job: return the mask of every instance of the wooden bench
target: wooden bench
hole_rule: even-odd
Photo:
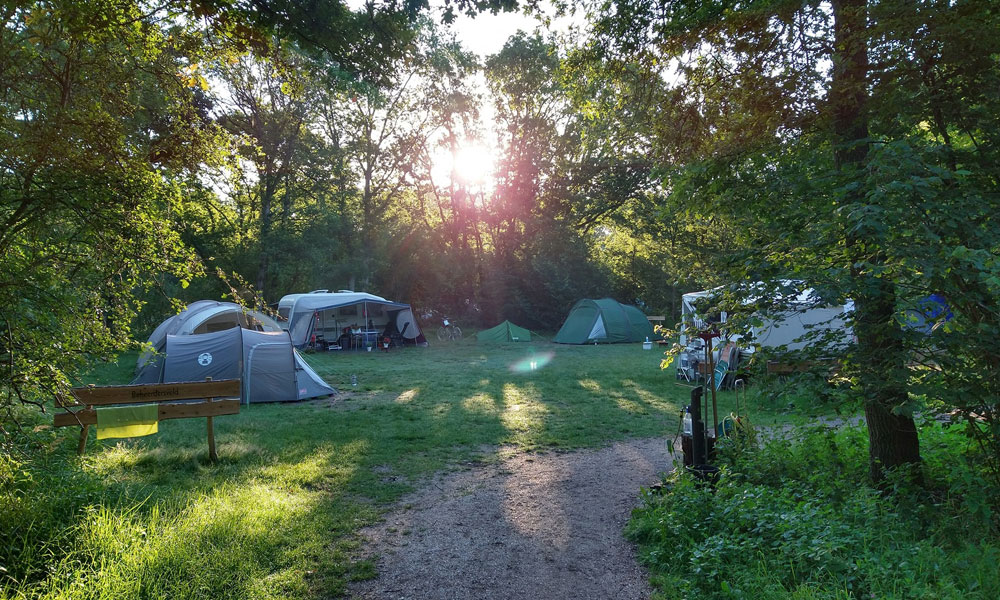
[[[97,425],[97,412],[95,407],[115,405],[158,404],[158,421],[185,418],[207,418],[207,429],[210,460],[217,460],[214,435],[213,416],[239,414],[241,383],[239,379],[214,381],[208,379],[203,382],[113,386],[98,387],[92,386],[72,388],[70,398],[60,394],[56,399],[56,407],[66,411],[54,414],[54,426],[59,427],[76,425],[81,427],[78,454],[83,455],[90,425]]]

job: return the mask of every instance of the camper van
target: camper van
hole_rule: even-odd
[[[853,309],[853,300],[841,305],[819,305],[812,289],[802,290],[788,305],[787,309],[778,316],[764,317],[761,325],[752,328],[753,339],[751,343],[740,344],[741,335],[725,332],[728,313],[701,314],[712,297],[722,292],[721,288],[688,293],[682,296],[682,326],[684,330],[695,330],[702,331],[713,328],[720,330],[721,337],[713,340],[713,361],[718,363],[728,344],[733,343],[736,349],[737,356],[726,356],[730,369],[734,369],[741,356],[743,360],[751,356],[757,348],[782,348],[793,353],[807,347],[810,342],[801,338],[810,333],[822,332],[833,336],[835,344],[845,346],[851,341],[853,333],[847,321],[848,315]],[[698,378],[699,364],[705,361],[705,342],[699,337],[692,338],[682,333],[679,340],[682,350],[676,361],[678,379],[692,380]]]

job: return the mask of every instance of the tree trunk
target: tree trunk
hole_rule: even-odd
[[[855,333],[857,337],[860,388],[864,398],[869,437],[870,476],[875,483],[884,479],[886,469],[920,462],[917,431],[913,419],[893,411],[908,401],[906,383],[907,373],[902,333],[894,318],[896,298],[894,284],[878,272],[883,263],[881,244],[874,229],[862,223],[852,224],[846,241],[855,291]],[[869,67],[867,43],[867,0],[833,0],[834,34],[833,72],[830,91],[833,125],[834,158],[837,169],[858,181],[863,177],[868,155],[867,79]],[[869,201],[860,185],[847,192],[846,202],[859,207]]]
[[[262,177],[264,184],[261,189],[260,221],[259,226],[259,237],[260,251],[256,281],[257,291],[266,297],[269,266],[272,223],[273,217],[272,211],[274,198],[276,191],[276,176],[270,173],[270,169],[263,172]]]
[[[916,427],[912,418],[893,411],[908,401],[907,384],[908,370],[906,365],[902,333],[894,318],[895,294],[892,282],[880,278],[876,281],[864,282],[866,293],[859,294],[855,301],[855,330],[858,340],[860,369],[859,378],[863,395],[869,438],[870,477],[877,483],[883,479],[887,468],[894,468],[920,462],[919,443]]]

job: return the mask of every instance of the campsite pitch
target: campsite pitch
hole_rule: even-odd
[[[642,580],[620,531],[639,490],[671,465],[665,456],[639,451],[633,465],[618,456],[629,448],[665,449],[662,438],[674,435],[688,391],[677,386],[672,372],[658,369],[661,355],[635,344],[566,346],[540,342],[485,346],[468,339],[450,344],[385,353],[337,352],[304,355],[306,360],[341,393],[331,399],[250,406],[215,423],[219,462],[205,462],[205,424],[191,420],[166,421],[157,435],[112,443],[92,441],[90,454],[77,458],[75,433],[41,427],[37,454],[19,460],[13,495],[0,491],[10,510],[0,515],[0,531],[8,531],[3,594],[12,597],[115,598],[308,599],[377,592],[413,577],[411,553],[435,555],[442,566],[437,576],[450,579],[456,568],[472,573],[473,562],[450,564],[435,548],[457,542],[447,536],[467,531],[471,542],[504,541],[466,548],[506,569],[468,582],[497,587],[512,598],[539,585],[531,570],[556,584],[582,588],[568,597],[642,597]],[[137,357],[133,355],[88,376],[81,384],[127,383]],[[432,518],[461,520],[462,526],[443,520],[442,539],[429,525]],[[453,597],[482,597],[476,589],[455,587]],[[605,562],[623,569],[621,580],[602,570]],[[593,582],[606,579],[621,587],[608,593]],[[434,499],[434,481],[450,492]],[[372,581],[355,592],[349,586],[363,579]],[[410,540],[406,549],[392,554],[393,545]],[[414,525],[392,525],[399,518],[413,519]],[[437,502],[450,510],[424,511]],[[386,535],[367,537],[374,525]],[[479,536],[469,527],[490,526]],[[397,511],[412,504],[408,515]]]

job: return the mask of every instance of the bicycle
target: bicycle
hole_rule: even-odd
[[[445,317],[442,322],[442,327],[437,330],[437,338],[441,341],[454,340],[458,340],[462,339],[462,332],[460,328]]]

